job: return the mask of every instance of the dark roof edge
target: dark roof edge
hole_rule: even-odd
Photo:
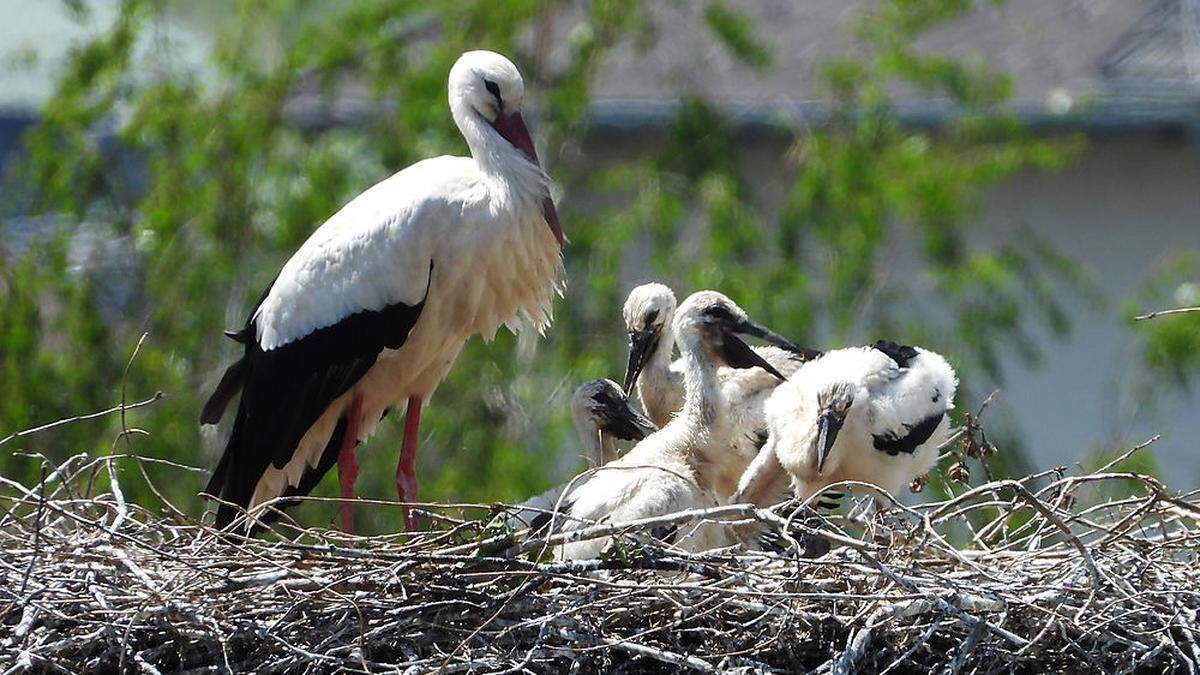
[[[1101,133],[1105,132],[1190,131],[1200,127],[1200,98],[1173,96],[1129,97],[1096,98],[1076,105],[1063,112],[1052,111],[1044,101],[1017,101],[1006,107],[1031,129],[1044,132],[1077,131]],[[748,136],[775,136],[799,128],[822,126],[830,120],[830,108],[826,102],[812,100],[794,102],[727,102],[714,104],[725,115],[735,133]],[[600,135],[654,131],[667,126],[679,110],[680,101],[606,99],[593,102],[588,118],[589,132]],[[962,109],[949,101],[939,100],[896,102],[893,107],[901,123],[912,127],[935,129],[954,121],[962,114]]]
[[[1080,131],[1089,133],[1166,131],[1191,133],[1200,129],[1200,96],[1179,95],[1174,95],[1099,96],[1073,105],[1064,112],[1053,111],[1043,100],[1016,101],[1005,107],[1032,130],[1047,132]],[[712,102],[723,113],[735,133],[745,136],[779,136],[797,129],[819,127],[829,122],[831,107],[826,103],[820,100],[763,102],[743,101]],[[680,100],[622,99],[602,99],[591,102],[586,119],[588,133],[598,135],[640,133],[657,131],[667,126],[680,110]],[[935,129],[946,125],[962,115],[962,109],[947,100],[901,100],[892,106],[902,124],[917,128]],[[296,115],[302,126],[320,127],[359,123],[373,106],[353,106],[349,114],[333,114],[327,107],[319,106]],[[0,123],[24,125],[37,121],[37,110],[13,106],[0,106]]]

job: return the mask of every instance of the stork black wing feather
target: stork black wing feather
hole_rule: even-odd
[[[574,500],[562,502],[556,509],[551,511],[540,513],[532,519],[529,524],[530,534],[541,536],[548,534],[545,530],[552,520],[556,515],[569,514],[574,503]],[[564,520],[560,518],[559,525]]]
[[[911,454],[931,437],[944,417],[944,413],[939,412],[924,419],[914,425],[905,425],[905,433],[902,435],[894,433],[873,436],[873,444],[876,449],[892,455],[896,455],[901,452]]]
[[[650,533],[651,537],[668,545],[675,545],[679,532],[679,525],[675,524],[668,526],[661,526],[651,529]]]
[[[248,364],[247,357],[243,356],[227,368],[216,388],[203,407],[200,420],[202,424],[217,424],[234,395],[242,389],[245,383]],[[250,311],[249,318],[242,328],[235,331],[224,331],[225,335],[236,342],[247,345],[253,341],[254,332],[253,317],[268,295],[278,278],[277,274]]]
[[[747,439],[751,441],[755,450],[761,451],[769,438],[769,431],[766,429],[760,429],[748,434],[747,435]]]
[[[403,345],[420,316],[425,300],[412,305],[397,303],[378,310],[364,310],[275,349],[263,351],[255,338],[246,341],[244,386],[235,424],[228,443],[207,492],[244,507],[248,505],[256,485],[269,466],[284,467],[305,433],[333,402],[368,372],[384,348],[396,349]],[[307,470],[298,486],[285,492],[286,497],[306,494],[334,464],[345,426],[339,424],[314,469]],[[217,525],[224,526],[234,517],[233,509],[218,509]],[[249,335],[254,336],[252,312]]]
[[[347,422],[343,417],[338,422],[332,435],[316,466],[306,468],[296,486],[288,486],[280,496],[283,500],[273,505],[275,509],[283,510],[295,505],[299,501],[288,497],[301,497],[308,494],[335,464]],[[218,511],[217,521],[222,528],[229,523],[236,514],[236,510],[230,506],[222,505]],[[268,525],[278,518],[277,512],[268,511],[257,518],[260,525]],[[222,470],[219,465],[205,492],[216,494],[213,490],[213,484]],[[233,453],[227,453],[222,458],[223,463]],[[255,532],[259,529],[255,527],[251,533]]]
[[[306,468],[296,486],[288,486],[280,496],[285,500],[280,502],[274,507],[282,510],[297,504],[298,500],[286,499],[290,497],[301,497],[308,494],[320,481],[336,462],[342,439],[346,426],[346,421],[344,417],[339,420],[333,433],[315,467]],[[260,522],[264,524],[273,522],[278,517],[270,512],[260,518]]]
[[[222,377],[213,393],[203,407],[200,418],[201,424],[215,424],[219,422],[232,398],[241,390],[244,385],[248,363],[246,358],[242,357],[229,366]]]
[[[910,361],[919,355],[915,348],[905,345],[901,345],[894,342],[883,340],[879,340],[871,346],[875,349],[882,352],[892,359],[899,367],[904,368],[908,367]]]
[[[798,346],[788,347],[777,345],[782,349],[788,353],[790,359],[802,363],[806,363],[817,359],[823,356],[824,352],[820,350]]]

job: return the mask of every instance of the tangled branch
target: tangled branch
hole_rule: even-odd
[[[420,534],[368,538],[283,524],[261,539],[231,536],[169,508],[159,514],[119,498],[118,490],[87,496],[95,474],[131,457],[90,458],[80,455],[58,465],[45,461],[41,481],[29,487],[0,477],[0,653],[10,672],[103,670],[161,672],[215,667],[232,671],[325,671],[558,672],[577,665],[587,671],[620,668],[709,671],[778,669],[832,672],[946,669],[953,671],[1177,669],[1194,672],[1199,664],[1200,496],[1172,494],[1151,477],[1111,470],[1077,475],[1048,472],[1016,480],[991,481],[944,500],[888,509],[860,519],[823,519],[796,503],[766,509],[734,505],[625,523],[602,523],[569,535],[571,540],[616,534],[615,544],[597,561],[556,561],[548,552],[568,537],[511,529],[510,507],[476,505],[430,508],[436,528]],[[656,528],[705,518],[734,524],[751,518],[789,543],[825,539],[831,551],[805,558],[803,545],[783,546],[781,552],[751,552],[740,547],[689,554],[646,536]]]

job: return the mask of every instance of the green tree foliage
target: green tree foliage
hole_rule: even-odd
[[[1186,313],[1159,317],[1147,322],[1135,324],[1132,330],[1138,339],[1138,348],[1145,366],[1147,379],[1156,382],[1166,381],[1186,390],[1200,369],[1200,313]],[[1153,310],[1200,306],[1200,283],[1194,281],[1200,277],[1196,252],[1185,252],[1171,257],[1155,268],[1139,294],[1125,306],[1126,314],[1131,317]]]
[[[1194,382],[1200,374],[1200,312],[1164,315],[1148,320],[1138,321],[1132,318],[1153,310],[1200,307],[1200,269],[1195,251],[1186,251],[1169,256],[1150,269],[1147,279],[1135,295],[1124,303],[1122,314],[1129,319],[1133,348],[1137,358],[1131,360],[1132,368],[1125,387],[1119,393],[1117,424],[1129,427],[1139,423],[1154,427],[1165,406],[1178,405],[1173,394],[1194,395]],[[1130,470],[1141,470],[1148,463],[1155,469],[1151,454],[1142,453]]]
[[[619,373],[625,341],[617,312],[632,271],[623,260],[635,249],[657,275],[683,292],[704,286],[722,289],[783,332],[821,345],[891,334],[951,353],[965,373],[999,373],[1000,350],[1015,347],[1031,360],[1038,356],[1027,325],[1036,320],[1062,331],[1066,323],[1049,290],[1058,280],[1076,281],[1077,270],[1029,237],[1024,247],[995,250],[970,246],[965,238],[983,189],[1020,168],[1058,168],[1077,143],[1030,138],[1002,108],[1012,89],[1008,78],[984,65],[915,49],[919,34],[970,9],[963,0],[882,0],[854,23],[861,56],[822,64],[819,91],[825,123],[801,128],[781,121],[777,137],[791,146],[780,165],[791,188],[781,206],[763,203],[738,159],[736,131],[699,93],[684,92],[678,114],[664,134],[627,159],[602,165],[589,159],[585,133],[590,87],[601,60],[614,48],[652,41],[651,4],[636,0],[591,0],[584,3],[393,0],[166,3],[126,1],[113,27],[72,53],[55,94],[45,106],[12,183],[32,195],[33,211],[98,222],[137,253],[141,299],[114,320],[92,299],[93,273],[68,268],[63,240],[3,261],[0,303],[0,429],[7,430],[110,405],[120,388],[125,364],[142,330],[150,335],[127,379],[131,400],[162,389],[166,399],[130,417],[151,436],[137,441],[137,452],[204,466],[213,463],[214,439],[203,439],[196,423],[199,405],[236,349],[219,331],[236,325],[284,261],[319,223],[362,189],[421,156],[468,151],[449,117],[445,75],[460,52],[481,47],[509,54],[522,67],[550,172],[568,196],[563,208],[569,288],[555,325],[540,343],[502,333],[491,345],[471,341],[424,416],[420,472],[426,497],[456,501],[520,499],[579,467],[563,461],[562,447],[576,447],[565,404],[577,382]],[[734,57],[753,69],[769,69],[771,48],[757,40],[752,23],[722,2],[703,4],[703,23]],[[109,451],[117,423],[109,420],[24,439],[21,448],[55,454]],[[388,424],[363,450],[362,494],[389,497],[400,425]],[[949,100],[953,120],[935,132],[902,125],[890,100],[902,88]],[[212,52],[200,63],[179,58],[178,44],[155,38],[158,26],[179,20],[211,26]],[[154,468],[168,496],[193,509],[202,478]],[[915,259],[921,275],[902,281],[888,272],[903,257]],[[0,465],[5,474],[32,472],[29,461],[5,456]],[[558,44],[551,28],[569,10],[576,22]],[[330,509],[307,506],[309,520],[330,517]]]

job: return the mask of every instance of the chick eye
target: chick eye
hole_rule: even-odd
[[[659,309],[654,309],[647,313],[645,317],[645,322],[644,324],[645,328],[650,328],[657,319],[659,315]]]
[[[493,81],[485,79],[484,82],[485,87],[489,93],[490,93],[495,97],[497,101],[502,103],[502,99],[498,85]]]
[[[729,310],[725,307],[720,305],[714,305],[707,307],[704,311],[705,315],[715,319],[724,320],[732,320],[733,317]]]

